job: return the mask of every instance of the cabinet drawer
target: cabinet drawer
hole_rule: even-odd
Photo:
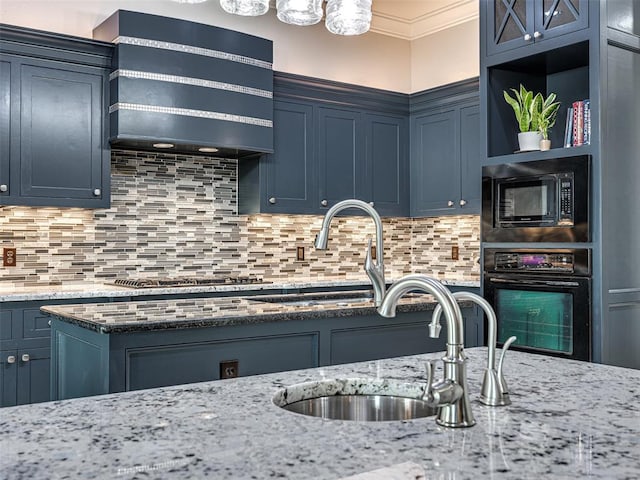
[[[8,340],[12,339],[14,335],[13,331],[12,316],[13,312],[10,310],[4,310],[0,312],[0,341],[4,340]]]
[[[43,313],[37,307],[32,309],[26,309],[23,311],[21,331],[21,337],[19,338],[25,339],[50,338],[50,328],[49,324],[50,316]]]

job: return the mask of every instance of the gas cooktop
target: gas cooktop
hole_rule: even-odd
[[[269,283],[263,282],[261,278],[250,276],[213,276],[211,277],[188,277],[166,278],[157,278],[153,279],[149,278],[137,279],[117,279],[109,283],[118,286],[132,288],[147,288],[178,287],[205,286],[214,285],[231,285],[254,284]]]

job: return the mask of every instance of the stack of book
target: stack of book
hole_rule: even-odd
[[[591,129],[590,108],[590,100],[586,99],[573,102],[572,106],[568,108],[567,113],[565,129],[565,137],[564,145],[566,148],[590,144]]]

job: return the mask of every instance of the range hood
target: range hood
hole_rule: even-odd
[[[272,41],[221,28],[182,20],[122,10],[118,10],[93,31],[94,39],[116,43],[113,70],[110,76],[110,142],[113,147],[127,147],[156,151],[164,146],[170,152],[202,154],[208,151],[207,155],[239,158],[273,151],[273,72],[272,68],[273,50]]]

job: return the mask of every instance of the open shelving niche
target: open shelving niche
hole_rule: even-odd
[[[590,98],[589,51],[589,42],[585,41],[488,67],[487,124],[487,145],[488,163],[505,163],[548,158],[567,157],[592,153],[592,145],[564,148],[564,139],[567,110],[573,102]],[[549,132],[552,149],[545,152],[540,151],[520,153],[515,153],[518,148],[517,135],[519,131],[512,107],[504,100],[503,91],[518,88],[521,83],[529,90],[542,93],[546,97],[549,93],[554,92],[561,104],[554,127]],[[598,107],[591,98],[593,111],[597,111]],[[592,139],[598,138],[593,134]]]

